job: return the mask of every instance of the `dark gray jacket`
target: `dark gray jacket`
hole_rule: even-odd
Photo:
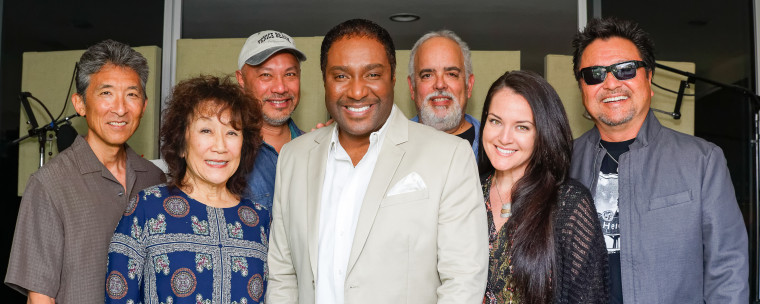
[[[749,298],[748,273],[748,247],[747,232],[737,202],[722,150],[710,142],[663,127],[650,109],[648,115],[629,151],[621,155],[619,161],[619,217],[621,240],[621,271],[624,303],[747,303]],[[571,165],[571,177],[577,179],[595,193],[597,178],[605,152],[599,145],[600,137],[599,130],[595,127],[575,140]]]

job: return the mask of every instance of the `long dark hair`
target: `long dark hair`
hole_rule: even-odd
[[[526,71],[507,72],[495,81],[489,89],[484,105],[481,120],[478,162],[481,173],[487,175],[493,174],[495,170],[484,150],[482,134],[494,95],[505,88],[509,88],[526,99],[533,112],[536,132],[534,148],[523,177],[514,184],[511,197],[513,214],[503,229],[510,231],[513,238],[511,254],[512,278],[521,303],[550,303],[553,299],[553,290],[552,271],[555,267],[555,260],[553,216],[559,187],[567,178],[572,146],[572,135],[564,108],[558,95],[549,83],[536,73]]]

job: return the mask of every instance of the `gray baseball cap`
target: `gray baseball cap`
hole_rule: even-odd
[[[246,41],[239,55],[238,62],[238,68],[241,69],[246,64],[255,66],[260,64],[278,51],[287,50],[294,54],[300,61],[306,61],[306,56],[296,48],[294,40],[288,35],[281,32],[270,30],[266,30],[251,35]]]

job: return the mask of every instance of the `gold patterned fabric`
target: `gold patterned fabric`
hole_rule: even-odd
[[[603,237],[592,198],[588,190],[577,181],[569,179],[559,187],[555,211],[552,219],[554,228],[555,266],[551,275],[553,294],[553,303],[566,304],[604,304],[609,303],[607,255]],[[510,263],[512,244],[512,232],[506,224],[499,230],[496,230],[491,210],[490,193],[493,175],[482,181],[489,226],[489,248],[490,256],[487,287],[483,303],[492,304],[519,303],[520,299],[514,292]]]
[[[507,231],[507,224],[503,225],[497,232],[493,218],[490,197],[490,191],[493,179],[491,174],[483,185],[484,200],[486,205],[489,228],[489,258],[488,279],[484,303],[491,304],[515,304],[519,302],[514,292],[514,285],[512,281],[510,263],[512,242],[511,233]]]

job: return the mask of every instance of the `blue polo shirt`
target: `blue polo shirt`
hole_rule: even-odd
[[[258,151],[254,165],[253,171],[249,174],[247,178],[249,192],[246,196],[255,203],[261,204],[271,211],[273,202],[273,196],[275,184],[275,178],[277,162],[279,154],[272,146],[263,141]],[[296,125],[292,119],[289,119],[287,123],[289,127],[292,139],[296,138],[304,133]]]

